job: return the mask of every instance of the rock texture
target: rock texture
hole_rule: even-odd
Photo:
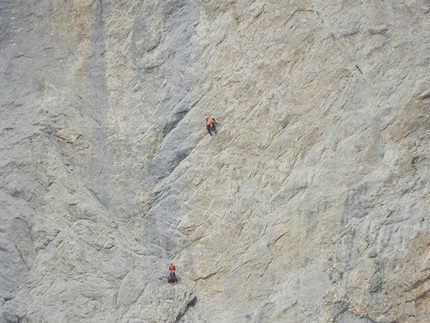
[[[430,314],[430,225],[429,221],[430,113],[430,2],[426,0],[309,1],[253,0],[144,0],[132,1],[54,0],[0,1],[0,285],[0,322],[146,322],[326,322],[349,323],[390,322],[426,323]],[[166,284],[167,265],[173,259],[181,283],[171,286]],[[203,120],[211,115],[221,123],[217,135],[207,135]]]

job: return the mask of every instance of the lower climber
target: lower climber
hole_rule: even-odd
[[[176,283],[178,281],[175,272],[176,268],[172,261],[171,263],[170,261],[169,268],[169,273],[167,277],[168,283]]]

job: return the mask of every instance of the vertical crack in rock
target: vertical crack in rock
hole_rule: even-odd
[[[165,40],[169,46],[165,49],[166,61],[168,68],[165,78],[167,79],[165,96],[159,104],[161,114],[160,119],[160,125],[162,132],[162,141],[159,146],[152,161],[148,166],[148,172],[154,183],[158,182],[169,175],[182,160],[186,158],[198,142],[196,138],[189,138],[193,131],[192,127],[195,122],[185,119],[190,110],[190,97],[194,78],[191,57],[193,49],[191,41],[195,27],[198,23],[199,15],[199,5],[191,2],[181,2],[177,12],[174,11],[172,2],[165,6],[169,13],[175,12],[175,15],[168,14],[172,19],[166,27],[167,33]]]
[[[106,112],[109,108],[109,104],[106,87],[106,69],[104,56],[105,52],[105,30],[103,12],[103,5],[102,1],[96,1],[92,18],[92,24],[90,28],[90,42],[89,55],[86,64],[86,68],[88,72],[82,91],[85,100],[82,102],[85,106],[86,113],[98,126],[91,129],[91,138],[94,145],[94,153],[89,162],[90,164],[88,167],[89,177],[94,179],[87,184],[107,210],[110,208],[110,200],[108,190],[108,169],[107,140],[105,130],[106,120]]]

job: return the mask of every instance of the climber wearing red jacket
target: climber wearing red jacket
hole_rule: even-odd
[[[206,118],[206,128],[209,134],[212,135],[212,131],[216,133],[217,133],[216,126],[220,124],[214,120],[216,119],[212,118]]]

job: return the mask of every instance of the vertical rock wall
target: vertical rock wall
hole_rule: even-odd
[[[2,322],[426,322],[429,315],[429,204],[430,40],[430,1],[339,1],[182,0],[154,1],[33,0],[0,2],[0,173],[0,293]],[[167,263],[174,260],[181,284],[167,287],[165,279]],[[211,115],[221,123],[217,135],[207,135],[203,120]]]

